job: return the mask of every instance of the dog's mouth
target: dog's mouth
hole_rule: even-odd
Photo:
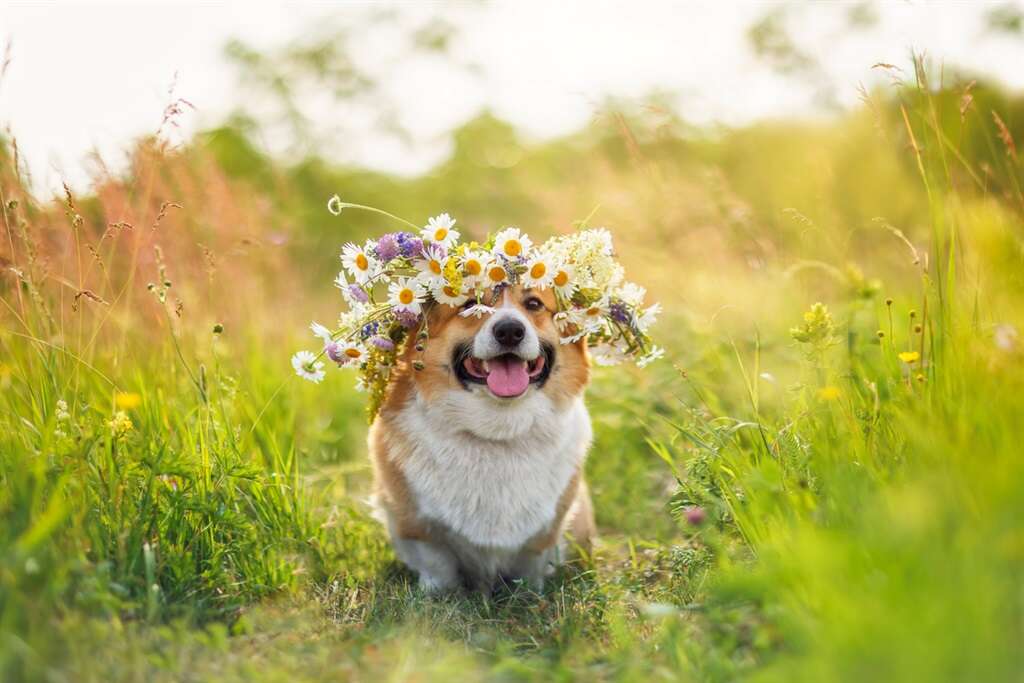
[[[487,359],[476,358],[468,345],[456,349],[453,365],[460,380],[464,385],[475,384],[485,384],[494,395],[504,398],[513,398],[524,394],[531,384],[542,386],[550,374],[554,357],[553,349],[548,344],[542,344],[542,353],[533,359],[527,360],[514,353],[508,353]]]

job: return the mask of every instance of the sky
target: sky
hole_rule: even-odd
[[[823,115],[857,105],[857,86],[885,84],[887,76],[871,66],[882,61],[909,68],[909,50],[925,51],[937,60],[992,76],[1013,89],[1024,90],[1024,36],[985,31],[984,14],[997,3],[893,1],[870,4],[877,21],[870,28],[854,29],[846,21],[852,3],[706,2],[412,2],[387,4],[409,25],[443,16],[459,29],[451,44],[451,60],[427,57],[401,61],[393,35],[384,30],[356,39],[359,61],[380,78],[383,97],[397,104],[395,116],[411,136],[405,142],[371,129],[366,112],[310,102],[314,126],[329,133],[344,119],[346,132],[323,152],[340,161],[403,174],[418,174],[444,158],[450,148],[449,131],[486,107],[538,140],[587,126],[597,105],[609,97],[642,97],[654,91],[669,93],[682,118],[697,124],[740,125],[763,117]],[[89,181],[87,157],[95,149],[112,168],[122,167],[131,140],[159,129],[170,86],[196,106],[180,116],[182,140],[198,129],[214,125],[238,107],[259,109],[224,55],[224,43],[235,37],[260,50],[283,46],[330,24],[381,6],[364,3],[154,3],[138,1],[129,3],[5,3],[0,10],[0,45],[9,44],[10,63],[0,83],[0,126],[10,126],[38,188],[53,190],[65,179],[78,188]],[[784,76],[756,57],[746,37],[749,26],[771,11],[783,12],[786,28],[818,66],[813,78]],[[282,141],[267,139],[263,143],[274,152]],[[831,102],[822,103],[821,88],[832,92]],[[453,62],[474,65],[474,69],[453,67]]]

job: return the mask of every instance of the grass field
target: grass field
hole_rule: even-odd
[[[452,158],[420,179],[390,178],[310,158],[292,165],[265,157],[232,127],[209,131],[181,149],[165,149],[158,137],[140,143],[124,176],[98,175],[90,192],[45,202],[32,196],[11,139],[0,152],[3,216],[0,363],[0,674],[4,681],[317,680],[526,680],[1019,681],[1024,673],[1024,346],[1024,198],[1017,140],[1024,131],[1024,104],[983,86],[929,87],[922,63],[915,83],[866,98],[864,109],[834,122],[776,122],[712,135],[688,131],[664,112],[610,112],[581,134],[543,144],[525,143],[506,125],[486,115],[459,130]],[[520,586],[492,596],[425,597],[394,557],[364,500],[369,482],[363,403],[348,374],[334,373],[318,388],[293,377],[287,358],[308,340],[308,320],[331,318],[339,307],[330,283],[341,243],[393,228],[359,215],[328,215],[325,202],[333,193],[419,221],[449,210],[472,235],[515,223],[537,234],[566,232],[581,218],[613,228],[625,267],[667,310],[653,334],[669,356],[646,369],[601,369],[588,395],[597,438],[588,465],[602,541],[590,562],[561,572],[539,596]]]

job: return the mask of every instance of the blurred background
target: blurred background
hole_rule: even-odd
[[[529,141],[542,141],[586,129],[603,110],[622,101],[642,102],[672,112],[688,125],[720,129],[772,118],[821,119],[859,107],[859,84],[871,90],[889,85],[891,77],[870,67],[881,62],[906,67],[911,49],[929,55],[955,73],[983,74],[1004,87],[1021,89],[1019,7],[1014,3],[899,2],[789,3],[785,2],[677,3],[655,1],[632,13],[613,2],[566,2],[544,7],[499,2],[343,3],[11,3],[2,11],[0,37],[9,40],[8,65],[0,92],[4,122],[15,127],[24,156],[40,187],[53,191],[66,179],[75,188],[88,179],[86,159],[95,153],[110,167],[124,168],[126,142],[155,132],[171,91],[194,105],[174,130],[180,141],[232,118],[247,123],[265,151],[297,157],[313,152],[334,162],[405,175],[421,174],[452,155],[454,130],[486,111],[509,123]]]
[[[697,680],[1017,680],[1024,667],[1022,406],[1024,298],[1024,3],[856,2],[5,3],[0,11],[0,673],[3,680],[373,680],[674,679]],[[454,215],[465,239],[516,224],[538,240],[585,225],[611,228],[625,269],[665,310],[652,335],[668,354],[654,366],[598,369],[587,395],[597,439],[587,467],[603,544],[582,571],[558,576],[543,595],[426,600],[396,562],[368,509],[364,402],[349,373],[331,371],[319,387],[294,378],[288,358],[313,343],[308,321],[333,322],[343,304],[333,284],[341,245],[397,229],[376,214],[326,211],[333,194],[420,223],[444,211]]]

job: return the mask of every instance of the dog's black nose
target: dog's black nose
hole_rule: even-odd
[[[503,346],[510,347],[518,345],[523,339],[525,335],[525,327],[520,321],[513,319],[507,319],[497,322],[493,329],[493,334],[498,343]]]

